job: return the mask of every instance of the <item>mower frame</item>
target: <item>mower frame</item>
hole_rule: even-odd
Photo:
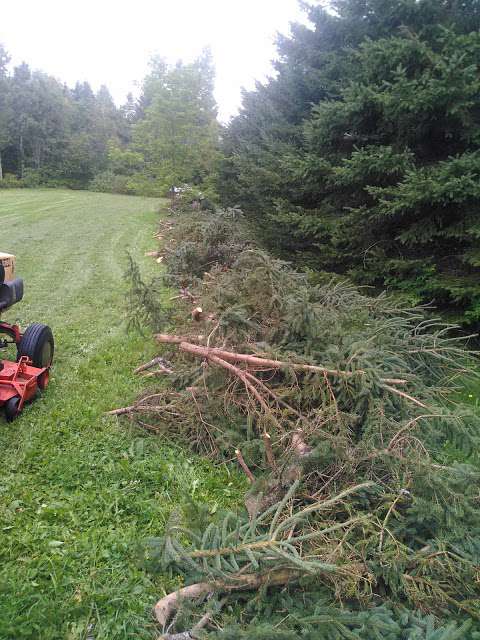
[[[38,391],[46,388],[49,381],[49,372],[50,366],[41,368],[35,367],[28,356],[22,354],[16,362],[0,359],[0,406],[5,406],[6,410],[7,420],[11,421],[17,417],[23,409],[25,404],[35,398]],[[0,340],[0,348],[6,348],[8,344],[19,345],[23,336],[19,326],[0,321],[0,334],[7,335],[11,340]],[[19,399],[13,403],[7,404],[15,398]]]

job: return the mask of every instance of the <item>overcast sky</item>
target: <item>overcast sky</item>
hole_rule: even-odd
[[[40,69],[72,85],[78,80],[88,80],[95,90],[103,83],[108,86],[116,102],[120,104],[146,73],[148,61],[152,54],[157,53],[171,61],[178,59],[190,61],[207,45],[211,46],[217,71],[216,94],[221,120],[226,121],[240,106],[240,87],[252,88],[256,79],[264,79],[271,71],[270,63],[275,54],[274,40],[277,32],[288,33],[290,21],[306,20],[296,0],[128,0],[0,0],[0,40],[11,54],[14,64],[25,60],[33,69]]]

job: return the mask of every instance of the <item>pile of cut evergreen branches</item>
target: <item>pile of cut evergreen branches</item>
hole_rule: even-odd
[[[454,401],[458,390],[474,372],[477,360],[456,328],[431,317],[431,310],[401,308],[389,296],[369,297],[346,283],[298,272],[257,247],[239,210],[208,212],[186,210],[171,215],[159,230],[165,282],[178,289],[168,303],[162,302],[157,287],[144,283],[134,263],[131,268],[130,312],[134,323],[150,322],[159,333],[160,355],[140,369],[159,383],[132,406],[119,410],[147,430],[184,442],[198,453],[241,466],[250,484],[242,511],[207,516],[199,505],[174,513],[162,539],[149,540],[145,552],[150,568],[182,575],[186,586],[158,601],[155,612],[166,638],[195,638],[211,634],[219,638],[408,638],[437,640],[480,637],[480,476],[476,466],[451,462],[444,452],[446,443],[466,456],[479,446],[479,418]]]

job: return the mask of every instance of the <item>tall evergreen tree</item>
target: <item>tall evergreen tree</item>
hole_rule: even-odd
[[[331,10],[306,5],[310,26],[294,25],[291,36],[279,39],[278,76],[244,97],[243,109],[224,135],[226,157],[219,173],[219,188],[225,200],[238,202],[262,226],[268,238],[286,254],[299,257],[316,268],[338,271],[366,284],[399,288],[414,302],[435,300],[438,304],[462,310],[468,323],[480,321],[480,262],[477,249],[477,211],[479,203],[480,84],[478,74],[480,58],[480,3],[476,0],[455,1],[423,0],[338,0]]]

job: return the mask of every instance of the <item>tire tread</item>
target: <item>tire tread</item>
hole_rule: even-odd
[[[50,328],[46,325],[41,323],[32,323],[26,330],[17,348],[17,361],[22,355],[27,355],[33,362],[34,366],[38,366],[36,363],[36,353],[39,341],[44,333],[51,342],[52,346],[52,358],[53,360],[54,344],[53,335]]]

